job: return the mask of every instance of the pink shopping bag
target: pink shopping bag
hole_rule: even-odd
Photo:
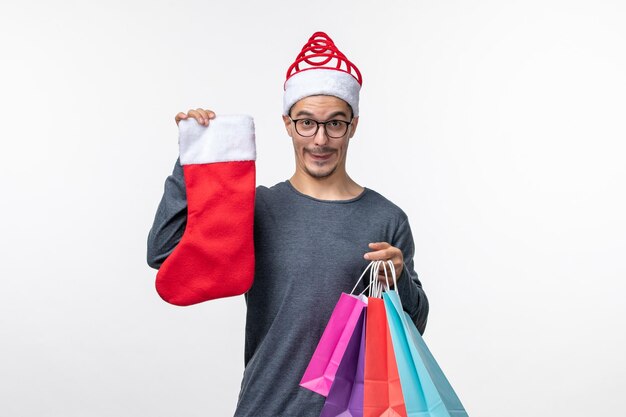
[[[302,378],[300,386],[327,397],[335,377],[337,370],[363,310],[366,305],[363,297],[342,293],[333,311],[316,349]]]
[[[365,325],[367,308],[365,308],[362,313],[336,374],[336,376],[319,417],[363,417],[365,350]]]

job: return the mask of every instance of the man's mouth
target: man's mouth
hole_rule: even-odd
[[[316,160],[325,160],[329,159],[332,155],[331,153],[323,154],[318,154],[310,153],[311,157]]]
[[[324,150],[325,152],[314,151],[306,150],[306,152],[310,155],[312,159],[320,161],[328,160],[333,154],[333,152],[329,150]]]

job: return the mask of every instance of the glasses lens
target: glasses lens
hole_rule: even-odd
[[[332,120],[325,123],[326,134],[330,137],[337,138],[341,137],[345,135],[347,131],[348,123],[344,121],[336,120]]]
[[[299,134],[303,136],[311,136],[315,134],[318,126],[316,122],[312,120],[308,119],[301,119],[296,121],[296,129]]]

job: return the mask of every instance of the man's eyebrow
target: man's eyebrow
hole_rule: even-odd
[[[337,116],[342,116],[347,118],[348,116],[345,112],[341,111],[337,111],[329,115],[328,120],[335,118]]]
[[[328,116],[328,120],[330,120],[337,116],[343,116],[347,118],[348,115],[343,111],[337,111],[332,113]],[[300,110],[302,111],[297,112],[295,116],[296,117],[304,116],[309,117],[314,117],[313,113],[310,112],[305,110]]]

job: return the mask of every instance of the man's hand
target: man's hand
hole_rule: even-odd
[[[186,114],[183,112],[179,112],[175,117],[177,126],[180,120],[188,119],[190,117],[195,118],[198,123],[205,126],[208,126],[209,120],[215,118],[215,114],[213,111],[206,109],[199,108],[195,110],[189,110]]]
[[[403,269],[403,255],[400,249],[393,246],[386,242],[369,243],[369,248],[374,250],[365,254],[364,258],[371,261],[376,260],[382,260],[384,261],[391,260],[393,263],[397,279],[399,279]],[[384,269],[379,269],[379,281],[386,284]],[[393,284],[390,271],[387,275],[388,277],[390,286],[393,286]]]

